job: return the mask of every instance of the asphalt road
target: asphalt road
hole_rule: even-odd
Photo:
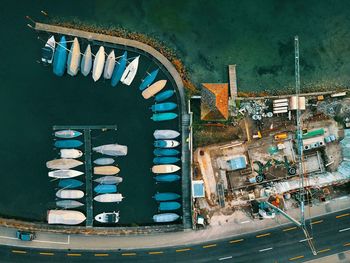
[[[51,250],[19,248],[4,246],[0,246],[0,262],[114,262],[212,262],[220,261],[225,262],[270,262],[303,262],[348,250],[350,247],[350,209],[326,215],[307,221],[308,227],[313,238],[314,244],[318,253],[316,257],[312,254],[304,235],[302,231],[293,225],[279,227],[261,232],[253,233],[235,237],[230,239],[224,239],[210,243],[180,247],[163,248],[151,250],[117,251],[81,251]]]

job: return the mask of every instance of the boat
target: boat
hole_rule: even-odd
[[[116,211],[112,212],[106,213],[107,212],[101,213],[95,216],[95,220],[101,223],[118,223],[119,219],[119,212],[114,212]]]
[[[114,163],[116,161],[112,158],[99,158],[93,161],[95,163],[93,164],[100,165],[109,165]]]
[[[104,48],[105,47],[101,46],[95,56],[95,57],[93,65],[93,73],[92,75],[93,79],[95,82],[98,81],[102,74],[104,68],[105,58],[105,53]]]
[[[81,65],[80,69],[82,74],[85,76],[86,76],[91,72],[92,64],[92,56],[91,47],[89,43],[84,53],[81,61]]]
[[[118,184],[122,182],[123,180],[123,178],[115,176],[104,176],[99,178],[98,178],[94,180],[96,182],[100,184],[106,184],[104,185],[114,184]]]
[[[172,149],[168,149],[156,148],[153,152],[155,156],[174,156],[179,154],[180,152],[178,150]]]
[[[163,223],[168,222],[172,222],[177,220],[180,216],[174,213],[164,213],[162,214],[157,214],[153,216],[153,218],[154,222]]]
[[[157,193],[152,197],[157,201],[170,201],[175,200],[180,198],[180,195],[176,194],[177,193],[166,192],[164,193]]]
[[[154,165],[152,168],[152,172],[157,174],[172,173],[177,171],[180,170],[180,167],[176,165],[170,164],[163,164],[161,165]]]
[[[70,169],[79,166],[83,164],[83,162],[73,159],[56,159],[46,162],[46,164],[47,168],[52,169]]]
[[[172,102],[167,102],[165,103],[157,103],[151,106],[151,110],[154,112],[163,112],[172,110],[176,108],[177,106],[177,104]]]
[[[113,49],[108,56],[104,67],[104,75],[103,75],[105,79],[111,79],[114,70],[115,64],[115,54]]]
[[[99,194],[115,193],[117,192],[117,188],[116,185],[112,184],[100,184],[102,185],[97,185],[94,189],[95,192]]]
[[[155,176],[155,178],[156,182],[174,182],[180,180],[180,176],[175,174],[166,174],[164,175],[159,175]]]
[[[139,90],[143,91],[146,88],[150,85],[152,84],[152,83],[155,79],[159,71],[159,69],[157,69],[148,74],[148,76],[144,79],[142,81],[139,87]]]
[[[127,155],[127,146],[116,144],[108,144],[106,145],[99,146],[97,147],[93,147],[93,149],[95,152],[99,152],[99,153],[111,156],[123,156]]]
[[[113,202],[120,202],[122,201],[124,197],[119,193],[115,193],[111,194],[103,194],[95,196],[94,199],[95,201],[100,202],[106,203]]]
[[[176,157],[156,157],[153,159],[153,163],[156,164],[172,164],[177,162],[181,160],[180,159]]]
[[[65,36],[62,36],[54,54],[53,67],[53,71],[55,75],[59,76],[63,76],[65,70],[67,58],[67,46]]]
[[[67,73],[72,76],[78,75],[77,74],[79,69],[81,57],[80,47],[78,39],[75,37],[69,53],[68,55],[67,66]]]
[[[173,96],[175,93],[175,91],[173,90],[167,90],[165,91],[164,91],[160,93],[155,96],[155,100],[156,102],[160,102],[164,101],[169,98]]]
[[[75,149],[60,149],[60,157],[63,158],[72,158],[70,159],[80,158],[83,154],[83,152],[79,150]]]
[[[59,182],[58,187],[66,189],[68,188],[69,189],[73,189],[79,187],[83,185],[83,182],[80,181],[75,179],[61,179]]]
[[[132,82],[137,72],[139,61],[140,56],[137,56],[126,68],[122,75],[120,80],[121,80],[122,83],[129,86]]]
[[[51,64],[53,60],[55,50],[55,46],[56,44],[54,36],[51,36],[47,41],[45,45],[42,49],[42,56],[41,61],[46,63]]]
[[[64,199],[79,199],[83,197],[84,196],[84,192],[80,190],[68,190],[62,189],[64,190],[59,190],[56,192],[56,196],[59,198]]]
[[[72,130],[62,130],[58,131],[55,131],[55,136],[59,138],[69,139],[72,138],[78,137],[83,134],[82,133],[78,131]]]
[[[101,175],[114,175],[118,173],[119,173],[120,169],[116,166],[97,166],[99,167],[94,167],[94,174]]]
[[[175,140],[158,140],[154,141],[154,143],[155,148],[156,147],[163,148],[173,148],[179,146],[179,142]]]
[[[162,90],[165,86],[167,82],[167,80],[159,80],[150,86],[142,92],[142,97],[143,95],[144,99],[148,99],[150,98]]]
[[[181,134],[177,131],[173,130],[155,130],[153,134],[154,138],[157,139],[172,139],[176,138]]]
[[[73,170],[56,170],[48,173],[49,178],[50,177],[63,179],[67,178],[71,178],[79,176],[83,174],[84,173],[79,171]]]
[[[72,225],[76,225],[80,224],[86,220],[86,219],[85,215],[81,212],[77,211],[61,210],[49,210],[47,214],[48,225],[49,224],[55,224]]]
[[[125,71],[127,60],[127,51],[125,51],[115,66],[112,76],[111,80],[111,84],[114,88],[117,85],[120,80],[122,76],[124,71]]]
[[[84,206],[84,204],[78,201],[74,200],[58,200],[60,201],[56,201],[56,206],[66,209],[70,209],[79,207]]]
[[[151,118],[152,120],[157,122],[161,121],[165,121],[175,119],[178,115],[176,113],[168,112],[166,113],[157,113],[153,114],[153,116]]]
[[[58,148],[73,148],[80,147],[83,143],[81,141],[77,140],[57,140],[56,142],[55,140],[54,146]]]
[[[161,211],[167,211],[176,210],[180,208],[181,206],[182,205],[178,202],[160,202],[159,205],[158,210]]]

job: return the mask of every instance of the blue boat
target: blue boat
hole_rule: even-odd
[[[155,198],[156,201],[170,201],[175,200],[180,198],[180,195],[176,194],[177,193],[166,192],[164,193],[159,193],[155,194],[153,198]]]
[[[177,104],[172,102],[168,102],[164,103],[161,103],[152,105],[151,109],[152,109],[153,112],[160,112],[169,111],[175,109],[177,106]]]
[[[157,122],[161,121],[165,121],[175,119],[178,115],[176,113],[168,112],[166,113],[159,113],[153,114],[153,116],[151,118],[152,120]]]
[[[116,185],[110,185],[100,184],[102,185],[97,185],[94,189],[95,192],[100,194],[113,193],[117,192],[117,188]]]
[[[55,75],[59,76],[63,76],[63,75],[65,71],[67,59],[67,46],[65,36],[62,36],[59,43],[55,53],[54,56],[53,67],[53,71]]]
[[[174,90],[168,90],[164,91],[160,93],[155,96],[155,101],[157,102],[161,102],[173,96],[175,92]]]
[[[77,140],[57,140],[56,142],[55,140],[54,146],[58,148],[73,148],[80,147],[83,143],[81,141]]]
[[[165,174],[163,175],[159,175],[155,176],[155,180],[158,182],[174,182],[180,180],[180,176],[176,174]]]
[[[127,61],[127,51],[125,51],[116,64],[111,78],[111,85],[114,87],[118,84],[125,70]]]
[[[81,186],[84,184],[80,181],[75,179],[61,179],[59,182],[58,187],[68,189],[73,189]]]
[[[142,91],[147,87],[152,84],[152,83],[155,79],[159,71],[159,69],[157,69],[155,70],[150,73],[149,74],[142,82],[139,87],[140,90]]]
[[[155,156],[171,156],[178,155],[180,152],[178,150],[172,149],[166,149],[156,148],[153,152]]]
[[[167,211],[176,210],[180,208],[181,206],[181,204],[177,202],[161,202],[158,207],[159,211]]]
[[[156,157],[153,159],[153,163],[156,164],[172,164],[178,162],[180,159],[176,157]]]

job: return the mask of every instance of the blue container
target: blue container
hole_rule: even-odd
[[[153,159],[153,163],[156,164],[172,164],[178,162],[180,159],[176,157],[156,157]]]
[[[176,174],[165,174],[163,175],[159,175],[155,176],[155,180],[158,182],[174,182],[180,180],[180,176]]]
[[[126,67],[127,59],[127,51],[125,51],[119,60],[116,64],[111,78],[111,85],[114,87],[118,84]]]
[[[139,87],[140,90],[142,91],[147,87],[152,84],[152,83],[155,79],[159,71],[159,69],[157,69],[148,74],[148,76],[144,79]]]
[[[181,204],[177,202],[161,202],[158,207],[159,211],[167,211],[176,210],[180,208],[181,206]]]
[[[59,76],[63,76],[64,73],[66,68],[67,56],[67,46],[65,36],[62,36],[58,45],[56,49],[56,51],[54,55],[53,66],[53,71],[55,75]]]
[[[156,148],[153,152],[155,156],[171,156],[178,155],[180,152],[178,150],[172,149],[166,149]]]
[[[61,179],[59,182],[58,187],[67,189],[71,189],[79,187],[83,185],[84,184],[80,181],[75,179]]]
[[[151,109],[152,109],[153,112],[160,112],[169,111],[175,109],[177,106],[177,104],[172,102],[168,102],[164,103],[161,103],[152,105]]]
[[[95,192],[99,194],[112,193],[113,193],[117,192],[117,188],[116,185],[106,185],[103,184],[96,186],[94,189]]]
[[[80,147],[83,143],[81,141],[77,140],[57,140],[56,142],[55,140],[54,146],[58,148],[75,148]]]
[[[155,100],[156,102],[160,102],[164,101],[169,98],[173,96],[175,92],[174,90],[166,90],[168,91],[164,91],[160,93],[155,96]]]
[[[176,113],[172,113],[170,112],[168,113],[160,113],[152,114],[154,115],[150,118],[154,121],[157,122],[161,121],[165,121],[175,119],[178,115]]]
[[[175,193],[168,192],[164,193],[159,193],[155,194],[153,198],[155,198],[156,201],[170,201],[175,200],[180,198],[180,195],[179,195]]]

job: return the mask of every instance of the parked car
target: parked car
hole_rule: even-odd
[[[31,240],[35,239],[35,233],[20,231],[19,229],[16,233],[16,237],[21,240],[24,241],[33,241]]]

